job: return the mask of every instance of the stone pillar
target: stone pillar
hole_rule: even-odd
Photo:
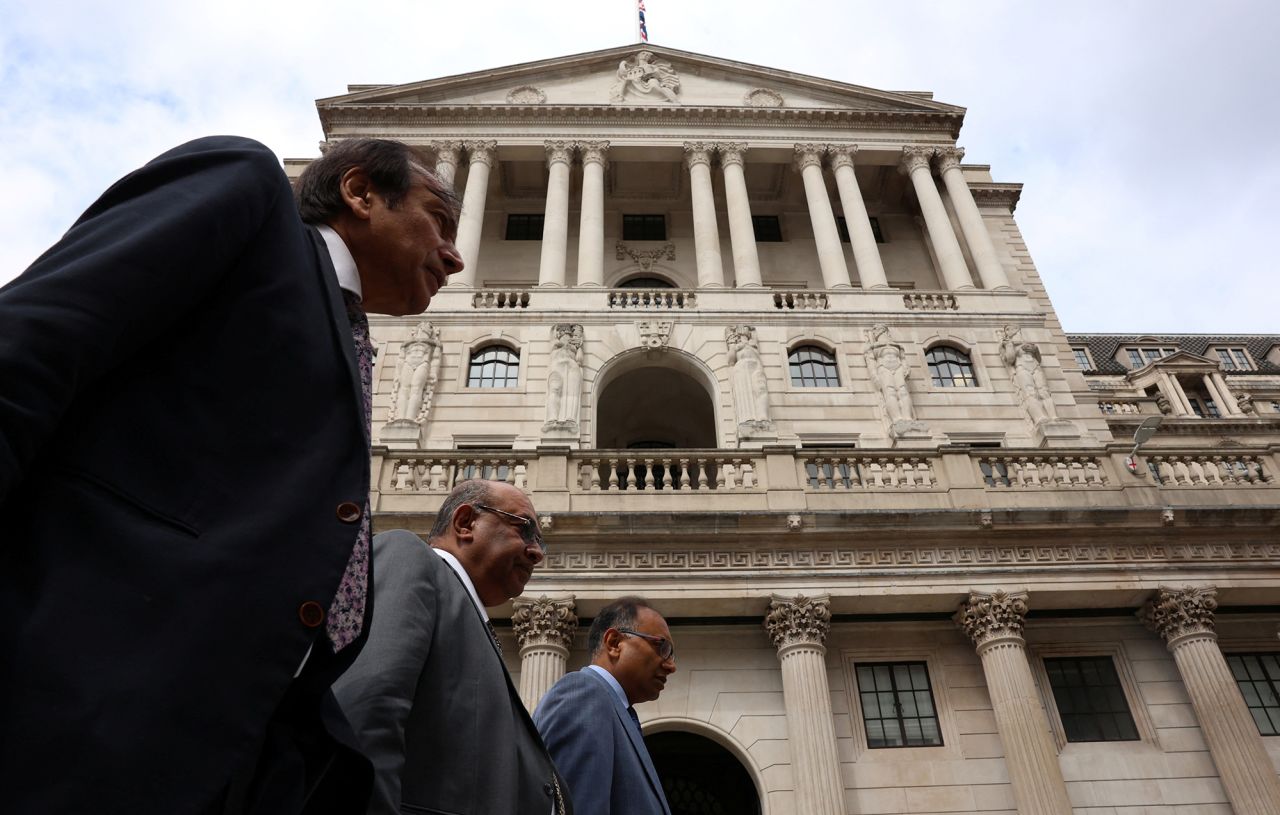
[[[549,174],[545,210],[538,286],[563,287],[565,282],[567,249],[568,211],[570,172],[574,149],[573,143],[562,141],[550,141],[545,143]]]
[[[982,664],[1019,815],[1071,815],[1072,809],[1047,719],[1033,679],[1022,634],[1027,606],[1027,594],[998,591],[986,594],[971,591],[968,601],[962,604],[954,619],[975,645]]]
[[[518,597],[513,601],[514,611],[512,617],[513,628],[520,647],[521,669],[519,693],[526,708],[531,714],[541,698],[564,673],[572,638],[578,624],[573,597],[554,600],[542,595],[534,601]]]
[[[1211,374],[1206,374],[1201,377],[1208,397],[1213,400],[1219,411],[1219,415],[1224,417],[1233,415],[1231,407],[1223,397],[1217,383]]]
[[[463,147],[462,142],[456,141],[434,141],[431,145],[435,152],[436,156],[435,172],[438,178],[451,189],[454,185],[456,171],[461,155]]]
[[[1191,588],[1177,589],[1161,587],[1153,598],[1138,613],[1141,620],[1164,640],[1175,661],[1228,798],[1236,815],[1280,815],[1280,782],[1257,729],[1217,642],[1215,628],[1216,590],[1212,588]]]
[[[961,228],[984,286],[988,289],[1009,289],[1010,285],[1006,274],[1000,262],[981,214],[960,168],[960,161],[965,154],[962,148],[946,147],[936,150],[939,170],[956,211]]]
[[[839,768],[825,661],[825,640],[830,624],[829,600],[826,595],[810,598],[804,596],[788,597],[774,595],[764,624],[777,649],[782,671],[783,688],[796,799],[796,811],[808,815],[844,815],[845,809],[843,800],[844,790]]]
[[[858,149],[856,145],[828,146],[829,153],[857,270],[862,288],[869,289],[888,287],[887,279],[862,195],[857,183],[854,167],[854,156]]]
[[[824,285],[826,289],[850,288],[851,284],[834,216],[828,195],[822,170],[822,159],[826,146],[818,144],[797,144],[795,148],[796,163],[802,177]]]
[[[693,143],[685,142],[686,162],[690,172],[698,288],[723,288],[724,279],[710,168],[713,145],[705,143]]]
[[[762,285],[760,267],[743,166],[746,145],[735,143],[723,143],[716,145],[719,152],[725,187],[726,203],[732,248],[736,288],[756,288]]]
[[[1221,372],[1213,371],[1208,377],[1216,386],[1217,390],[1221,397],[1219,403],[1223,415],[1239,416],[1246,415],[1239,409],[1236,398]]]
[[[603,285],[604,247],[604,175],[607,159],[608,141],[578,142],[583,169],[583,175],[577,276],[576,286],[599,287]]]
[[[930,170],[930,163],[934,148],[909,146],[903,148],[903,156],[900,168],[912,181],[931,241],[939,264],[944,286],[949,290],[972,289],[974,285]]]
[[[1174,415],[1179,416],[1190,416],[1195,415],[1185,395],[1180,386],[1172,376],[1166,372],[1159,372],[1159,380],[1168,400]]]
[[[496,162],[496,141],[472,141],[464,143],[470,156],[469,173],[463,197],[462,211],[455,244],[464,263],[464,270],[452,276],[448,285],[475,287],[477,279],[477,266],[490,170]]]

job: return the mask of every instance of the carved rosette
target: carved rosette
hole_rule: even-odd
[[[552,167],[555,163],[571,164],[575,147],[575,143],[566,141],[547,141],[545,144],[548,168]]]
[[[1138,611],[1138,618],[1150,629],[1155,632],[1173,649],[1177,642],[1193,635],[1216,637],[1214,614],[1217,607],[1216,589],[1209,587],[1185,587],[1181,589],[1160,587],[1155,596]]]
[[[916,170],[922,168],[928,171],[935,148],[920,146],[905,146],[903,152],[900,168],[905,174],[909,175]]]
[[[808,167],[813,166],[821,167],[823,158],[826,151],[825,145],[819,144],[807,143],[795,145],[795,158],[797,169],[802,171]]]
[[[788,597],[774,594],[771,599],[770,608],[764,620],[764,626],[779,651],[795,645],[810,645],[823,646],[830,627],[829,595],[810,597],[803,595]]]
[[[545,104],[547,96],[540,88],[530,85],[524,85],[515,88],[508,92],[506,99],[509,104],[533,105],[538,105]]]
[[[939,174],[950,169],[958,169],[965,154],[965,149],[957,147],[942,147],[936,149],[935,154]]]
[[[714,151],[714,144],[701,142],[684,142],[683,146],[685,153],[686,164],[691,169],[696,165],[710,166],[712,155]]]
[[[1021,642],[1026,614],[1029,608],[1027,592],[1007,592],[998,590],[989,594],[971,591],[968,600],[962,604],[953,618],[979,650],[997,640],[1015,639]]]
[[[576,143],[583,165],[594,163],[602,165],[607,165],[607,153],[610,146],[610,141],[581,141]]]
[[[858,145],[846,145],[832,144],[827,146],[827,153],[830,158],[831,167],[834,169],[845,166],[854,167],[854,157],[858,151]]]
[[[715,145],[720,157],[720,162],[722,166],[728,166],[733,165],[742,166],[744,162],[746,150],[746,145],[743,143],[718,143]]]
[[[470,164],[482,163],[491,169],[496,163],[496,152],[497,144],[496,140],[471,140],[463,143],[469,155]]]
[[[573,635],[578,625],[573,598],[553,600],[544,595],[532,600],[518,598],[513,601],[514,611],[512,617],[513,628],[521,650],[535,646],[549,646],[567,651],[571,646]]]
[[[755,108],[774,107],[784,107],[785,100],[781,93],[771,89],[763,88],[757,88],[749,91],[745,94],[743,100],[745,105]]]

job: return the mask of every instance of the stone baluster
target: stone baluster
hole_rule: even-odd
[[[955,147],[947,147],[936,150],[939,171],[956,211],[959,223],[985,289],[1010,289],[1008,278],[1000,262],[989,233],[960,167],[960,161],[964,155],[964,149]]]
[[[604,249],[604,175],[607,161],[608,141],[589,141],[578,143],[583,169],[577,278],[576,286],[599,287],[603,285]]]
[[[726,205],[732,248],[736,288],[756,288],[762,285],[760,266],[743,166],[746,149],[744,144],[730,143],[717,144],[725,186]]]
[[[962,604],[954,619],[974,644],[981,661],[1019,815],[1071,815],[1072,809],[1047,719],[1032,676],[1022,633],[1027,609],[1027,594],[996,591],[990,594],[971,592],[968,600]]]
[[[862,288],[867,289],[888,287],[888,282],[862,195],[857,182],[854,167],[854,157],[858,149],[857,145],[829,145],[828,149],[849,236],[855,263]]]
[[[449,286],[475,287],[477,279],[478,260],[490,172],[496,161],[496,141],[470,141],[465,143],[469,156],[469,172],[463,198],[462,210],[455,244],[464,263],[464,270],[450,277]]]
[[[433,141],[431,145],[436,155],[435,173],[446,186],[453,188],[457,169],[463,148],[462,141]]]
[[[973,289],[974,285],[942,200],[933,179],[930,166],[934,148],[930,147],[904,146],[900,169],[908,175],[913,185],[940,268],[943,285],[950,290]]]
[[[1215,630],[1216,590],[1212,588],[1162,588],[1138,613],[1141,620],[1164,640],[1176,663],[1228,799],[1236,815],[1280,815],[1280,781],[1259,733],[1217,642]]]
[[[705,143],[686,143],[684,145],[686,163],[690,172],[695,244],[696,263],[699,288],[723,288],[724,278],[710,167],[713,145]]]
[[[519,692],[526,709],[532,712],[542,697],[558,679],[564,675],[569,651],[578,622],[575,612],[574,598],[554,599],[542,596],[534,600],[518,598],[513,601],[512,623],[520,649],[521,667]]]
[[[843,815],[845,810],[825,661],[825,639],[830,626],[829,598],[825,595],[814,597],[773,595],[764,624],[777,649],[782,671],[783,689],[796,800],[796,811],[808,815]]]
[[[795,148],[796,165],[801,173],[824,284],[826,289],[851,288],[851,283],[822,170],[822,161],[826,146],[818,144],[797,144]]]

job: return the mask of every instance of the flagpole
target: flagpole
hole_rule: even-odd
[[[648,38],[644,0],[637,0],[637,26],[636,30],[637,36],[637,41],[642,44],[648,44]]]

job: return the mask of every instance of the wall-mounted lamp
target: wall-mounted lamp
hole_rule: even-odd
[[[1152,437],[1163,421],[1164,416],[1152,416],[1143,420],[1136,429],[1134,435],[1134,445],[1130,453],[1125,460],[1126,466],[1132,474],[1143,477],[1136,455],[1140,447]]]

